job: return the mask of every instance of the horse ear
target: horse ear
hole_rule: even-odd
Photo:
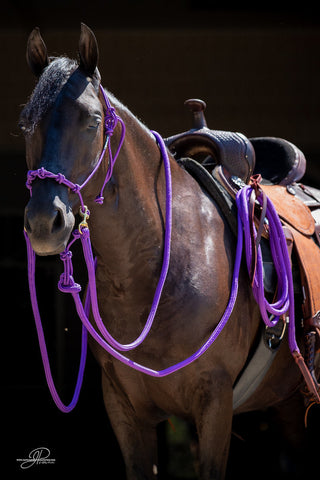
[[[31,33],[28,38],[26,56],[27,62],[33,73],[39,78],[44,69],[49,63],[46,46],[40,34],[40,30],[37,26]]]
[[[93,76],[98,63],[99,52],[96,38],[94,34],[88,26],[81,22],[81,32],[79,42],[80,68],[89,76]]]

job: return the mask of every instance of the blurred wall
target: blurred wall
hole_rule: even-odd
[[[109,89],[151,128],[159,130],[164,137],[190,127],[189,118],[183,108],[184,99],[197,96],[207,102],[207,122],[212,128],[239,131],[249,136],[271,135],[283,137],[295,143],[306,152],[319,152],[320,137],[318,131],[320,104],[320,79],[319,56],[320,31],[313,27],[300,29],[291,27],[233,28],[226,26],[222,28],[182,28],[130,29],[94,28],[100,48],[100,68],[103,85]],[[1,56],[3,68],[1,79],[0,153],[23,153],[24,148],[23,139],[16,126],[21,104],[25,103],[34,85],[34,80],[25,63],[25,49],[28,32],[17,29],[2,29],[0,33]],[[78,26],[69,29],[47,28],[42,32],[50,54],[76,55],[79,32]]]

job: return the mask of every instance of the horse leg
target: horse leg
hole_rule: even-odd
[[[126,469],[126,474],[127,480],[155,480],[157,477],[157,438],[156,425],[151,425],[137,417],[135,410],[126,394],[118,384],[102,371],[102,384],[104,403],[112,426],[120,447],[123,457]]]
[[[229,381],[223,382],[223,376],[216,376],[212,378],[212,381],[202,381],[197,391],[198,395],[197,409],[195,419],[199,442],[198,448],[199,460],[199,477],[202,480],[222,480],[225,476],[226,467],[227,463],[230,443],[233,411],[232,406],[232,387]]]
[[[296,392],[292,397],[273,408],[273,414],[282,435],[282,439],[284,449],[283,454],[287,457],[281,462],[287,464],[286,467],[290,472],[295,471],[297,475],[292,478],[301,478],[308,473],[309,468],[314,466],[310,462],[311,445],[308,442],[309,438],[304,423],[305,408],[302,396],[300,392]],[[310,468],[310,474],[312,473]]]

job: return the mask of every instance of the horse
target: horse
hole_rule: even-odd
[[[100,88],[101,80],[98,68],[98,46],[94,33],[82,23],[79,44],[79,62],[63,57],[48,57],[47,49],[38,29],[32,30],[27,43],[27,61],[38,82],[31,97],[21,113],[20,126],[25,134],[27,167],[31,170],[41,168],[69,179],[72,185],[85,183],[80,195],[90,211],[91,240],[97,260],[95,273],[100,315],[111,334],[124,345],[139,336],[148,315],[161,270],[166,227],[166,179],[164,162],[158,144],[148,128],[109,92]],[[109,354],[93,337],[89,336],[90,347],[101,369],[102,388],[104,404],[122,453],[128,480],[153,479],[158,477],[157,440],[157,426],[172,415],[185,419],[195,425],[198,441],[198,473],[201,480],[224,479],[226,469],[234,414],[273,407],[285,415],[284,427],[293,442],[298,443],[303,434],[304,403],[300,393],[301,375],[284,341],[273,363],[259,387],[239,408],[233,411],[233,388],[257,340],[261,322],[259,308],[253,296],[247,270],[243,262],[240,269],[238,295],[229,321],[212,346],[194,362],[170,375],[158,378],[130,368]],[[172,233],[170,262],[155,321],[146,340],[127,354],[131,362],[146,365],[151,369],[161,370],[188,358],[203,344],[219,322],[227,306],[231,287],[236,248],[234,236],[220,208],[191,175],[179,165],[171,153],[167,151],[172,177]],[[79,195],[71,188],[50,178],[36,179],[32,185],[32,195],[25,209],[24,226],[36,255],[56,255],[64,250],[69,240],[80,204]],[[108,149],[103,156],[105,137],[105,95],[127,128],[124,141],[108,183],[104,184],[109,162]],[[121,126],[118,122],[110,140],[113,153],[121,139]],[[104,204],[95,203],[96,192],[103,189]],[[302,333],[297,330],[298,342]]]

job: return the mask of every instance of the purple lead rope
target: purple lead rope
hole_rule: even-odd
[[[255,299],[259,306],[262,318],[267,327],[272,327],[278,322],[280,317],[288,313],[289,322],[288,329],[289,334],[288,339],[290,351],[300,353],[295,336],[294,292],[291,265],[290,259],[282,226],[277,213],[271,201],[267,197],[267,205],[266,216],[269,227],[269,237],[270,245],[273,261],[277,276],[277,296],[274,303],[270,304],[265,297],[263,279],[263,263],[260,245],[257,254],[257,265],[253,285],[253,294]],[[253,255],[250,231],[250,217],[248,208],[252,187],[248,186],[241,189],[238,193],[236,199],[238,210],[238,218],[240,217],[243,228],[244,235],[247,266],[249,273]],[[261,206],[263,203],[262,194],[257,199]],[[254,236],[258,235],[253,224]],[[272,320],[268,317],[271,315]]]
[[[170,244],[172,223],[171,213],[172,195],[170,163],[164,142],[159,134],[153,132],[158,142],[164,162],[166,177],[166,230],[164,246],[164,257],[162,271],[149,316],[149,317],[143,332],[137,340],[128,345],[117,344],[121,346],[118,348],[114,347],[114,338],[112,344],[105,341],[108,335],[104,326],[103,330],[103,337],[97,332],[91,324],[83,307],[78,293],[72,293],[78,314],[83,324],[95,340],[109,353],[118,360],[134,369],[151,376],[158,377],[166,376],[186,366],[194,361],[202,355],[212,344],[221,332],[232,312],[237,297],[239,272],[241,260],[242,242],[242,232],[239,230],[237,250],[234,272],[231,292],[229,301],[225,312],[218,325],[203,346],[192,355],[186,359],[176,364],[162,370],[154,370],[138,363],[121,354],[116,350],[128,350],[134,348],[140,344],[145,338],[151,327],[158,306],[169,265]],[[84,228],[80,237],[81,242],[88,271],[88,282],[90,286],[90,292],[93,314],[96,321],[102,322],[98,309],[97,297],[95,283],[95,273],[93,265],[93,258],[91,246],[89,228]]]
[[[98,328],[103,338],[115,349],[123,351],[128,351],[133,349],[140,345],[146,338],[152,326],[159,303],[169,267],[170,259],[171,232],[172,228],[172,191],[170,169],[169,161],[163,141],[158,132],[152,132],[159,143],[164,163],[166,182],[166,216],[164,241],[163,262],[159,280],[157,285],[152,304],[146,323],[140,335],[132,342],[128,344],[121,344],[113,338],[106,328],[100,315],[99,311],[95,278],[95,272],[90,241],[83,244],[83,250],[88,272],[88,283],[90,291],[91,301],[91,306],[94,318]]]
[[[67,268],[67,273],[62,274],[63,282],[59,281],[59,288],[72,294],[78,314],[83,324],[83,334],[81,358],[77,384],[72,402],[66,407],[61,401],[56,391],[52,377],[38,308],[34,281],[35,265],[35,255],[25,232],[28,248],[30,293],[44,367],[48,385],[53,398],[58,408],[64,412],[70,411],[76,404],[80,391],[85,361],[85,354],[86,330],[111,355],[129,367],[153,377],[163,377],[171,374],[185,367],[203,355],[219,336],[231,315],[237,298],[239,275],[243,244],[243,233],[245,240],[248,266],[250,263],[250,236],[249,219],[247,213],[247,199],[252,187],[245,187],[237,194],[238,216],[238,233],[235,262],[230,296],[226,309],[220,321],[206,342],[192,355],[180,362],[161,370],[155,370],[134,361],[125,356],[113,346],[118,344],[122,350],[131,349],[140,344],[149,332],[158,306],[169,265],[170,252],[171,216],[172,190],[169,158],[163,140],[157,133],[153,132],[159,144],[165,167],[166,179],[166,230],[164,250],[164,260],[160,280],[155,295],[148,321],[142,333],[135,342],[128,345],[122,345],[112,339],[113,345],[107,342],[105,338],[112,338],[104,327],[98,326],[102,331],[103,336],[93,327],[89,320],[90,302],[96,322],[101,324],[102,320],[98,308],[95,279],[95,264],[91,246],[89,229],[85,227],[73,233],[74,238],[61,256],[66,263],[71,263],[70,247],[77,238],[81,240],[84,256],[88,271],[89,294],[83,307],[79,293],[81,287],[74,283],[72,276],[72,269],[69,264]],[[263,294],[262,269],[262,261],[261,252],[258,253],[257,274],[254,284],[254,294],[267,324],[264,312],[266,308],[271,308],[271,312],[281,315],[286,312],[288,304],[290,304],[290,314],[293,314],[293,293],[288,267],[290,263],[280,222],[270,200],[268,204],[267,216],[270,226],[270,237],[274,239],[272,248],[277,272],[284,272],[288,278],[280,282],[286,286],[289,281],[290,288],[285,287],[283,293],[284,298],[277,300],[276,307],[281,302],[283,307],[276,311],[274,306],[268,304]],[[294,316],[291,316],[289,326],[290,334],[289,339],[291,351],[295,350],[299,351],[295,340],[294,329]],[[286,298],[288,292],[290,299]],[[274,325],[276,320],[270,323]]]
[[[78,401],[82,385],[87,353],[87,330],[83,324],[82,328],[81,354],[80,359],[79,370],[75,389],[73,397],[69,405],[65,405],[61,400],[57,392],[52,376],[44,334],[37,299],[35,283],[35,254],[32,248],[26,231],[24,231],[27,246],[28,264],[28,276],[30,295],[37,333],[47,383],[52,397],[56,405],[62,412],[67,413],[73,410]],[[90,296],[87,294],[84,307],[84,312],[89,316],[90,308]]]
[[[59,173],[55,174],[42,168],[28,172],[27,186],[32,194],[32,183],[35,178],[50,178],[69,187],[73,192],[78,194],[84,220],[73,234],[73,238],[65,250],[60,256],[65,267],[57,287],[63,292],[72,294],[77,312],[82,322],[82,344],[79,370],[74,395],[69,405],[64,405],[56,390],[51,372],[36,294],[35,279],[35,254],[25,230],[28,258],[28,277],[31,300],[46,378],[53,400],[62,412],[69,412],[75,407],[81,388],[86,359],[87,331],[112,356],[133,369],[154,377],[164,377],[181,369],[193,362],[206,352],[218,337],[231,315],[237,298],[239,277],[244,237],[247,263],[249,271],[252,258],[252,246],[250,234],[250,216],[248,210],[248,200],[252,190],[249,185],[239,191],[236,199],[238,210],[238,231],[235,261],[229,300],[225,311],[218,324],[204,344],[192,355],[180,362],[161,370],[155,370],[133,361],[118,351],[128,351],[134,349],[144,341],[151,329],[157,310],[168,271],[170,259],[172,220],[172,191],[170,162],[166,148],[162,138],[157,132],[152,132],[158,143],[164,163],[166,183],[166,219],[162,269],[148,318],[140,335],[131,344],[121,344],[112,337],[105,326],[99,312],[95,276],[95,260],[92,252],[89,229],[86,222],[89,215],[88,210],[84,203],[80,192],[99,168],[107,148],[109,155],[109,163],[106,177],[100,192],[96,199],[97,203],[103,203],[103,190],[112,175],[114,164],[124,140],[125,128],[122,120],[117,116],[104,91],[101,87],[106,106],[105,124],[107,137],[103,149],[96,166],[81,186],[72,183]],[[253,284],[253,294],[260,308],[262,317],[267,326],[272,326],[289,310],[289,346],[291,351],[300,353],[295,338],[294,303],[291,267],[285,239],[279,218],[270,200],[268,198],[266,217],[269,223],[271,252],[278,277],[278,295],[274,304],[268,303],[264,295],[262,258],[260,246],[258,250],[256,272]],[[82,287],[73,280],[72,253],[70,248],[77,239],[81,240],[83,252],[88,272],[88,290],[84,307],[79,294]],[[109,139],[119,120],[121,124],[121,138],[116,152],[113,157]],[[89,320],[90,307],[99,331],[95,329]],[[269,313],[274,318],[269,320]],[[255,226],[253,230],[256,236]]]
[[[61,290],[72,294],[78,314],[83,324],[84,331],[88,331],[97,342],[112,356],[133,369],[154,377],[163,377],[173,373],[185,367],[204,354],[217,338],[227,322],[233,310],[238,290],[238,282],[242,250],[242,226],[240,221],[238,225],[238,238],[236,256],[230,298],[225,311],[218,325],[205,343],[193,355],[178,363],[162,370],[155,370],[135,362],[117,351],[113,345],[117,345],[119,350],[127,350],[132,349],[141,344],[149,332],[158,306],[169,266],[172,222],[172,194],[170,162],[164,142],[158,133],[153,132],[159,145],[164,162],[166,179],[166,226],[164,246],[164,256],[162,270],[148,319],[141,335],[135,341],[128,345],[122,345],[115,341],[101,324],[102,320],[98,308],[95,279],[95,264],[91,246],[89,229],[85,227],[73,233],[74,237],[65,251],[61,255],[67,271],[62,274],[59,284]],[[85,360],[85,352],[82,348],[79,374],[74,396],[68,408],[62,403],[56,391],[52,377],[36,296],[34,273],[35,273],[35,256],[26,232],[25,236],[28,248],[28,264],[30,292],[32,305],[37,329],[40,347],[47,382],[54,401],[59,409],[64,412],[70,411],[75,405],[78,398],[82,380]],[[76,239],[80,239],[88,271],[89,294],[86,299],[85,307],[82,304],[79,293],[81,287],[75,283],[72,276],[71,253],[69,249]],[[104,338],[93,327],[89,320],[90,302],[92,306],[92,312]],[[105,338],[109,338],[112,344],[108,343]]]

